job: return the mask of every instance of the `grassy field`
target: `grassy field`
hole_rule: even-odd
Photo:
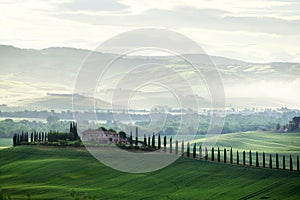
[[[294,172],[253,168],[226,164],[222,164],[185,158],[181,158],[171,165],[159,171],[143,174],[131,174],[119,172],[109,168],[100,163],[96,160],[83,148],[65,148],[37,146],[19,146],[14,148],[8,148],[0,150],[0,185],[5,193],[12,195],[12,199],[27,199],[27,194],[30,194],[31,199],[72,199],[70,195],[73,189],[77,194],[82,195],[88,193],[95,196],[99,199],[299,199],[300,195],[300,173]]]
[[[0,186],[3,192],[11,195],[13,199],[27,199],[27,194],[30,194],[31,199],[75,199],[71,197],[72,191],[81,196],[87,193],[101,199],[300,199],[300,173],[280,170],[258,168],[238,165],[234,165],[184,158],[180,158],[176,162],[165,168],[155,172],[140,174],[130,174],[116,171],[105,166],[92,157],[84,148],[35,146],[19,146],[12,148],[0,149]],[[300,154],[299,133],[291,133],[285,134],[270,133],[248,132],[222,135],[217,144],[221,147],[231,147],[243,150],[249,149],[268,152],[289,153]],[[10,142],[2,140],[3,145]]]
[[[12,138],[0,138],[0,149],[10,147],[12,146]]]
[[[233,156],[236,161],[236,151],[239,150],[240,163],[242,156],[242,152],[246,150],[246,159],[249,160],[249,150],[253,151],[252,152],[253,164],[255,160],[255,156],[256,150],[259,154],[259,158],[260,164],[262,161],[262,152],[266,152],[266,162],[269,163],[269,155],[272,154],[273,167],[275,164],[275,154],[278,153],[279,155],[279,159],[280,167],[282,167],[282,160],[284,155],[286,159],[286,168],[289,168],[289,156],[292,154],[294,170],[296,165],[296,157],[300,155],[300,133],[298,132],[283,133],[271,132],[245,132],[241,133],[237,133],[225,134],[219,136],[215,145],[215,155],[218,154],[216,150],[218,146],[222,150],[225,148],[227,149],[227,158],[229,161],[229,151],[232,146],[233,150]],[[194,144],[195,142],[199,147],[205,140],[205,138],[193,140]],[[221,157],[223,157],[223,150],[221,152]],[[209,156],[211,153],[209,150]]]

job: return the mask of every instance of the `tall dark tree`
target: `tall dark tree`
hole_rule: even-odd
[[[182,141],[181,150],[181,155],[184,156],[184,141]]]
[[[13,146],[15,147],[17,144],[17,135],[15,133],[13,136]]]
[[[265,152],[263,152],[263,168],[265,168]]]
[[[243,165],[246,165],[246,153],[247,152],[243,151]]]
[[[172,137],[170,137],[170,153],[172,153]]]
[[[164,136],[164,152],[166,152],[166,148],[167,142],[166,136]]]
[[[259,167],[259,161],[258,152],[256,150],[256,167]]]
[[[77,127],[77,123],[73,122],[73,133],[72,131],[74,138],[74,140],[79,140],[80,138],[78,134]]]
[[[239,165],[239,153],[237,149],[237,165]]]
[[[133,141],[132,132],[131,130],[130,135],[129,141],[131,146],[133,145]]]
[[[190,157],[190,145],[191,144],[187,143],[187,157]]]
[[[155,136],[153,132],[152,139],[152,147],[155,148]]]
[[[293,171],[293,165],[291,153],[290,155],[290,171]]]
[[[147,139],[145,133],[144,136],[144,146],[147,146]]]
[[[33,133],[32,131],[30,135],[31,139],[30,141],[33,142],[34,140]]]
[[[206,146],[205,149],[205,160],[208,160],[208,150]]]
[[[73,124],[74,123],[70,122],[70,128],[69,132],[72,133],[73,133]]]
[[[279,169],[279,158],[277,152],[276,155],[276,169]]]
[[[269,168],[273,169],[272,168],[272,155],[270,153],[269,162]]]
[[[218,146],[218,162],[220,162],[220,150]]]
[[[151,140],[149,135],[148,138],[148,147],[151,147]]]
[[[136,127],[136,133],[135,142],[135,146],[138,146],[138,127]]]
[[[224,163],[228,162],[227,161],[226,152],[226,148],[224,148]]]
[[[34,132],[34,141],[38,141],[38,133],[36,132]]]
[[[252,153],[250,149],[249,154],[249,166],[252,166]]]
[[[283,155],[283,170],[285,170],[285,155]]]
[[[194,143],[193,152],[193,158],[196,158],[196,143]]]
[[[158,149],[161,149],[161,138],[159,133],[158,138]]]
[[[232,147],[230,150],[230,164],[233,164],[233,156]]]
[[[212,147],[211,152],[211,161],[214,161],[214,147]]]

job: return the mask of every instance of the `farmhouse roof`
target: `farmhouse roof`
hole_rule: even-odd
[[[110,135],[118,135],[118,133],[114,132],[107,131],[97,130],[89,129],[81,133],[84,135],[95,134],[102,134],[102,133]]]

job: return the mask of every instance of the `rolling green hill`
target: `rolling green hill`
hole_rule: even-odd
[[[105,166],[96,160],[83,148],[66,148],[35,146],[19,146],[14,148],[8,148],[0,150],[0,185],[4,193],[12,195],[12,199],[27,199],[27,194],[30,194],[31,199],[72,199],[71,194],[73,189],[77,194],[82,195],[86,193],[93,195],[99,199],[299,199],[300,195],[300,173],[279,170],[261,169],[225,164],[221,164],[185,158],[181,158],[174,163],[167,167],[158,171],[144,174],[129,174],[116,171]]]

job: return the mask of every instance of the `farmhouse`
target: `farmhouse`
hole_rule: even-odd
[[[98,142],[101,144],[106,144],[117,143],[123,141],[123,139],[120,139],[119,134],[115,132],[114,132],[99,130],[98,130],[89,129],[83,132],[82,133],[82,141],[84,142],[89,141],[93,141]]]

